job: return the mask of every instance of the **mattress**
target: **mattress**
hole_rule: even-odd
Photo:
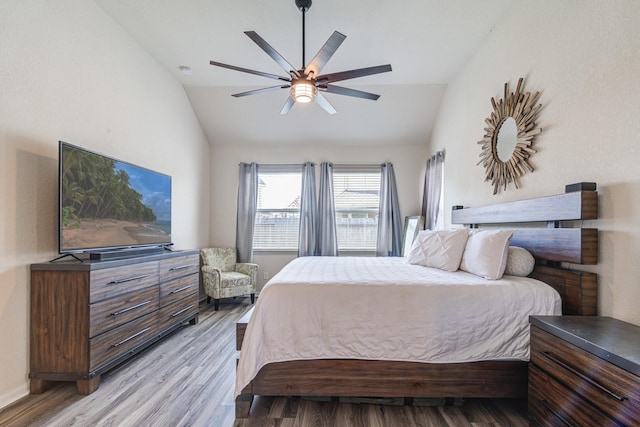
[[[553,288],[535,279],[505,275],[501,280],[488,280],[463,271],[452,272],[410,264],[402,257],[301,257],[292,261],[270,280],[261,291],[245,334],[237,370],[235,396],[256,376],[262,366],[270,363],[306,359],[351,359],[408,361],[430,363],[458,363],[489,360],[529,360],[529,315],[561,315],[561,298]]]

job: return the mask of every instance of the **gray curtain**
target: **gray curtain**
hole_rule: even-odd
[[[312,256],[316,255],[317,246],[316,242],[317,220],[317,207],[316,196],[315,173],[315,164],[306,161],[302,168],[302,180],[300,202],[300,218],[299,231],[298,256]]]
[[[333,183],[333,164],[329,162],[324,162],[321,164],[320,185],[318,208],[318,223],[317,246],[317,255],[326,256],[338,256],[337,237]]]
[[[402,248],[403,226],[400,211],[394,171],[392,164],[387,162],[382,164],[378,227],[376,256],[401,256]]]
[[[252,262],[253,250],[253,238],[257,205],[258,181],[258,164],[254,163],[249,164],[245,163],[240,163],[239,168],[238,194],[237,205],[236,247],[238,252],[238,262]]]
[[[440,210],[440,204],[442,184],[443,174],[444,152],[439,151],[427,160],[424,185],[422,207],[422,215],[425,219],[425,229],[434,229],[437,223]]]

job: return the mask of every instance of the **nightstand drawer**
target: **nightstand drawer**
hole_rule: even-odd
[[[566,387],[590,402],[604,413],[628,425],[638,425],[638,419],[640,412],[640,390],[638,377],[598,357],[536,327],[531,327],[531,362],[565,385]]]
[[[528,402],[530,415],[539,423],[544,426],[561,426],[565,427],[576,426],[590,426],[597,427],[620,426],[618,424],[576,394],[558,382],[534,365],[529,365],[529,379]]]

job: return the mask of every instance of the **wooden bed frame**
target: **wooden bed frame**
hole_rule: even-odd
[[[281,396],[420,398],[524,398],[527,394],[527,361],[487,361],[451,364],[336,359],[332,360],[303,360],[274,363],[264,366],[236,399],[236,418],[248,417],[254,395]],[[575,264],[596,264],[598,257],[598,229],[573,227],[573,221],[597,219],[598,199],[596,191],[583,191],[476,208],[456,209],[452,210],[452,224],[467,224],[474,229],[481,224],[501,224],[518,223],[545,223],[546,227],[516,228],[510,244],[528,249],[536,257],[536,267],[531,276],[552,286],[560,293],[563,303],[563,315],[597,315],[597,274],[561,268],[561,262]],[[237,324],[237,347],[240,351],[245,329],[251,315],[252,309]]]

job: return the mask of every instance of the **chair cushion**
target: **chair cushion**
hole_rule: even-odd
[[[251,286],[251,277],[241,273],[235,272],[221,272],[221,282],[220,284],[221,288],[230,288],[247,286]]]

